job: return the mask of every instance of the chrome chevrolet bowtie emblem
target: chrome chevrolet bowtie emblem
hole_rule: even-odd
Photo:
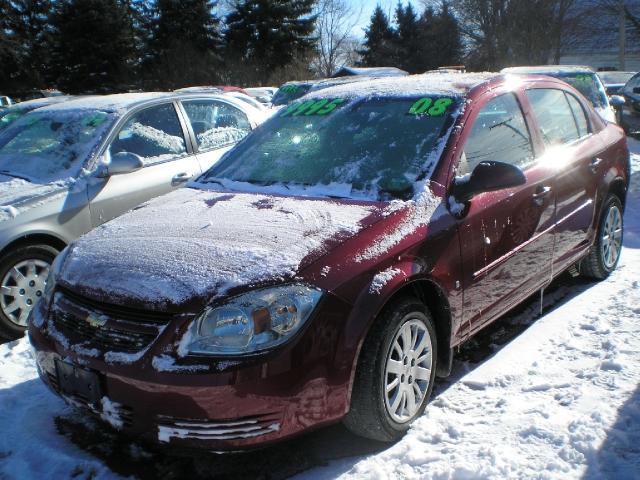
[[[107,323],[108,317],[107,317],[103,315],[99,315],[89,314],[85,319],[88,324],[95,328],[101,327],[105,325]]]

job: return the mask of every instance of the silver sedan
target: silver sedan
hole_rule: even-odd
[[[264,114],[244,102],[225,95],[142,93],[83,98],[32,110],[0,133],[0,336],[16,338],[24,332],[28,315],[34,304],[43,294],[50,265],[59,251],[77,237],[149,199],[181,186],[216,163],[222,155],[264,120]]]

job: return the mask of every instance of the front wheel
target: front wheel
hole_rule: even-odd
[[[356,434],[379,441],[395,441],[407,431],[411,423],[423,413],[432,391],[435,377],[437,353],[436,335],[431,315],[423,303],[413,298],[406,298],[394,302],[388,306],[376,321],[364,343],[354,382],[350,410],[344,420],[345,425]]]
[[[622,247],[623,235],[623,209],[620,199],[615,195],[609,195],[604,204],[599,221],[596,240],[589,251],[588,255],[582,261],[580,267],[580,272],[587,277],[601,280],[606,278],[614,270],[618,264]]]
[[[56,249],[47,245],[30,245],[12,250],[0,258],[0,336],[13,340],[23,335],[27,325],[27,317],[34,306],[44,293],[44,289],[50,266],[58,253]]]

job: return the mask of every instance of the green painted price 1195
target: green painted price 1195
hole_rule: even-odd
[[[332,112],[341,104],[346,100],[339,98],[329,99],[311,100],[304,102],[300,102],[290,105],[287,109],[282,112],[281,117],[290,116],[298,116],[303,115],[307,116],[316,115],[326,115]]]

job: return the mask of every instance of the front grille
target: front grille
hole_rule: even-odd
[[[152,343],[172,317],[168,315],[147,312],[110,305],[104,305],[80,296],[66,290],[62,290],[56,293],[56,298],[49,314],[49,322],[55,332],[65,338],[76,352],[92,356],[92,349],[97,349],[99,353],[109,352],[129,354],[133,354],[143,351]],[[107,320],[97,322],[90,320],[95,318]]]
[[[162,416],[158,416],[158,439],[162,442],[169,442],[172,438],[183,439],[210,440],[242,440],[280,431],[280,414],[266,414],[257,416],[226,420],[193,420]]]
[[[154,327],[147,332],[141,332],[123,328],[124,324],[118,324],[117,329],[113,326],[92,326],[83,318],[71,313],[52,309],[50,320],[57,331],[65,337],[71,345],[82,345],[83,350],[89,350],[95,348],[101,351],[109,351],[127,353],[136,353],[147,347],[158,335],[158,329]]]
[[[173,314],[155,312],[119,306],[112,304],[98,302],[80,295],[68,289],[59,287],[56,291],[63,295],[66,300],[71,302],[76,305],[89,311],[97,311],[110,317],[134,322],[165,325],[173,318]]]

